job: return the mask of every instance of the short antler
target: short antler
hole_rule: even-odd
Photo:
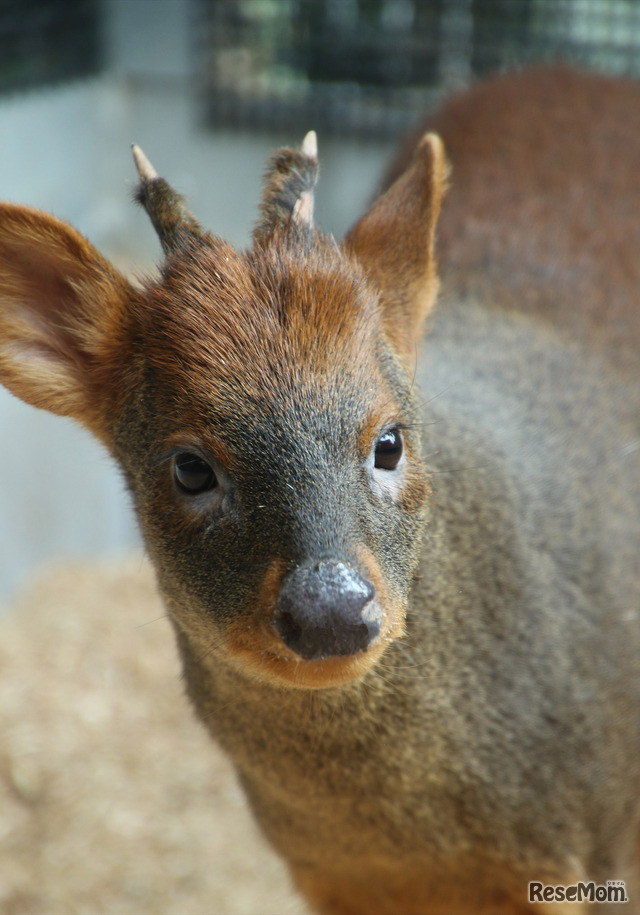
[[[183,247],[191,240],[201,240],[203,231],[196,219],[186,208],[183,197],[179,194],[162,178],[158,174],[140,147],[133,145],[132,150],[140,181],[134,197],[145,209],[158,235],[165,254],[171,254]]]
[[[258,244],[264,243],[277,227],[288,228],[293,226],[303,231],[311,232],[313,228],[313,194],[318,172],[317,147],[317,138],[314,131],[310,131],[305,137],[299,149],[282,148],[271,159],[267,167],[261,205],[261,219],[253,234],[254,242]]]

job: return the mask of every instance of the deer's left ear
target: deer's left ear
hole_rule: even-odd
[[[380,294],[388,337],[400,356],[406,360],[413,357],[423,321],[435,301],[438,285],[434,253],[435,229],[448,174],[448,169],[442,142],[436,134],[426,134],[419,143],[408,169],[373,205],[348,233],[343,242],[344,248],[357,259]]]

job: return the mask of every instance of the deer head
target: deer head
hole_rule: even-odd
[[[437,289],[432,241],[447,171],[441,143],[435,135],[424,136],[408,169],[338,245],[313,225],[313,190],[317,173],[316,138],[311,132],[299,149],[280,149],[269,162],[252,248],[242,253],[201,228],[180,197],[134,147],[140,182],[136,195],[157,231],[164,255],[159,277],[137,289],[72,228],[42,212],[5,203],[0,217],[0,381],[27,403],[79,420],[104,443],[122,467],[134,501],[144,538],[184,651],[208,657],[264,681],[299,687],[331,686],[364,673],[403,630],[405,609],[428,495],[412,381],[417,339]]]

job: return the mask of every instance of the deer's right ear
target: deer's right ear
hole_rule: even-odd
[[[34,406],[77,419],[100,438],[105,439],[105,414],[122,381],[123,347],[128,336],[127,324],[128,304],[137,294],[127,281],[78,233],[66,224],[41,211],[3,203],[0,207],[0,382],[18,397]]]
[[[380,294],[384,320],[388,337],[400,356],[412,360],[422,323],[434,302],[438,286],[434,250],[435,229],[448,174],[448,168],[442,142],[436,134],[426,134],[419,143],[409,167],[354,226],[344,239],[343,245],[359,262]]]

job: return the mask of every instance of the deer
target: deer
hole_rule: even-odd
[[[69,225],[39,210],[5,202],[0,212],[0,382],[31,406],[74,418],[99,438],[122,469],[177,642],[189,699],[198,717],[232,760],[254,816],[312,910],[329,915],[508,915],[546,903],[545,912],[585,911],[594,892],[604,911],[640,907],[640,307],[640,177],[639,87],[632,82],[550,66],[494,77],[454,97],[426,120],[390,166],[381,193],[339,243],[314,225],[313,204],[318,162],[316,133],[270,158],[251,246],[242,252],[205,229],[137,146],[138,198],[156,230],[164,254],[158,275],[135,286]]]

